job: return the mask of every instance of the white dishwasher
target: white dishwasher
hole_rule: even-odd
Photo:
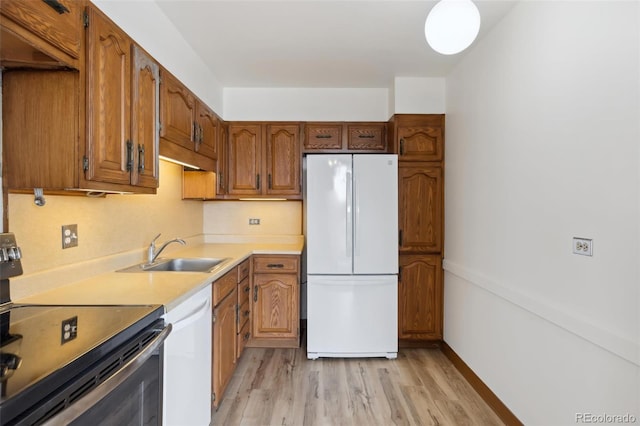
[[[164,315],[165,322],[173,325],[172,331],[164,343],[163,425],[168,426],[209,426],[211,419],[211,337],[212,336],[211,284],[197,293]]]

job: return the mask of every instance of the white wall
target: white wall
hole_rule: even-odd
[[[154,1],[147,0],[139,1],[91,0],[92,2],[160,63],[217,113],[223,115],[223,105],[222,86],[203,61],[186,41]]]
[[[529,425],[576,424],[576,412],[614,415],[632,413],[640,422],[640,316],[640,29],[640,2],[520,2],[469,54],[447,77],[447,122],[445,194],[445,340],[524,423]],[[571,254],[572,236],[594,238],[594,257]]]
[[[224,119],[230,121],[245,121],[249,120],[264,121],[386,121],[390,118],[388,95],[388,89],[382,88],[359,89],[355,88],[224,88]]]
[[[445,78],[440,78],[397,77],[394,80],[394,103],[393,112],[399,114],[440,114],[445,113]]]

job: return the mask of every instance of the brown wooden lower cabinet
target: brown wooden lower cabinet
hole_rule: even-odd
[[[404,339],[408,344],[426,341],[441,340],[443,335],[443,300],[442,259],[440,255],[399,255],[400,273],[398,287],[398,336],[402,345]]]
[[[236,321],[237,289],[235,285],[236,281],[236,267],[218,280],[213,283],[214,301],[212,336],[212,402],[214,407],[218,407],[224,392],[233,374],[236,364]],[[224,293],[216,292],[216,288],[221,288],[228,280],[231,275],[234,285],[230,290]],[[221,300],[216,303],[216,299]]]
[[[299,317],[299,256],[278,256],[256,255],[253,259],[253,290],[251,295],[252,301],[252,322],[251,339],[247,346],[276,347],[299,347],[300,342]]]

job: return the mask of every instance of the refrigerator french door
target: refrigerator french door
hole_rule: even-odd
[[[398,228],[397,205],[397,156],[375,154],[341,155],[308,155],[306,159],[306,195],[307,313],[307,356],[311,359],[322,357],[380,357],[395,358],[397,354],[397,279],[398,263],[397,248]]]

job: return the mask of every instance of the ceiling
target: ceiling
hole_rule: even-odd
[[[366,1],[294,0],[282,1],[260,0],[156,0],[159,6],[225,87],[345,87],[360,88],[391,87],[394,77],[443,77],[466,53],[448,56],[436,53],[427,45],[424,35],[424,22],[435,1]],[[514,0],[476,0],[482,19],[479,40],[514,6]]]

